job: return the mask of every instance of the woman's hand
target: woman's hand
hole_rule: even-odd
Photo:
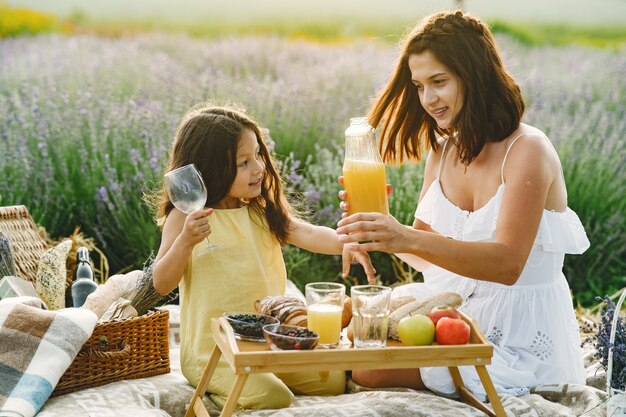
[[[394,217],[374,212],[370,213],[358,213],[345,217],[338,222],[338,227],[336,231],[339,235],[339,242],[350,247],[352,251],[366,252],[373,251],[378,251],[390,253],[396,253],[409,252],[412,242],[410,234],[416,231],[406,227],[397,221]],[[358,242],[367,242],[363,243],[358,244]]]
[[[180,237],[183,241],[191,246],[194,246],[199,243],[211,234],[211,230],[208,218],[214,211],[212,208],[205,210],[199,210],[188,215],[186,217]]]
[[[347,244],[343,246],[342,257],[342,275],[344,278],[348,276],[351,263],[356,262],[360,263],[363,267],[369,284],[375,284],[377,280],[375,275],[376,271],[372,264],[368,253],[359,249],[358,244]]]
[[[347,212],[348,211],[347,192],[344,190],[340,190],[338,194],[339,198],[343,201],[340,202],[340,208],[345,212],[341,214],[343,219],[344,218],[348,215]],[[388,198],[392,193],[392,185],[387,183],[386,188],[386,192]],[[338,181],[343,187],[344,185],[344,178],[345,177],[342,176],[338,177]]]

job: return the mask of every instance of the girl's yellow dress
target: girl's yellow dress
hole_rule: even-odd
[[[280,244],[270,231],[264,219],[245,206],[237,209],[216,210],[209,218],[212,232],[210,236],[210,242],[220,247],[214,251],[199,255],[205,247],[205,242],[199,243],[194,249],[179,286],[181,313],[181,366],[183,374],[193,386],[197,386],[214,345],[210,325],[211,318],[218,317],[225,312],[254,312],[254,302],[266,296],[285,294],[286,272]],[[244,408],[281,408],[289,406],[294,393],[312,395],[337,395],[345,392],[345,372],[333,372],[311,372],[276,374],[251,374],[248,379],[237,404]],[[234,381],[234,375],[225,361],[221,360],[206,390],[218,405],[222,407]]]

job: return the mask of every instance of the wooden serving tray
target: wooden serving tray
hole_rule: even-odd
[[[216,345],[213,350],[185,417],[210,417],[202,402],[203,395],[222,355],[237,377],[221,413],[220,417],[230,417],[249,374],[272,372],[293,372],[327,370],[378,369],[393,369],[441,366],[448,367],[461,399],[492,417],[507,417],[485,366],[491,363],[493,348],[484,335],[475,321],[461,312],[461,316],[471,327],[470,342],[465,345],[404,346],[399,342],[390,339],[386,348],[365,348],[355,349],[351,344],[343,343],[336,349],[317,348],[312,350],[272,351],[267,344],[235,340],[232,328],[224,317],[212,319],[212,332]],[[469,391],[465,387],[457,366],[475,366],[495,413],[488,408]]]

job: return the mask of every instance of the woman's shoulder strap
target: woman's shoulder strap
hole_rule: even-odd
[[[523,136],[526,132],[523,132],[514,138],[509,145],[506,152],[502,162],[501,169],[501,183],[504,183],[504,168],[507,157],[512,147],[519,138]]]
[[[438,171],[436,179],[438,182],[440,179],[440,174],[441,174],[444,157],[447,145],[449,141],[449,139],[446,139],[443,145],[441,154],[440,159],[439,168],[438,166]]]

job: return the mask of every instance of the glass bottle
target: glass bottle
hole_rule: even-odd
[[[344,186],[347,192],[348,214],[353,214],[357,212],[378,212],[388,215],[389,211],[386,190],[386,183],[385,166],[378,151],[375,130],[368,122],[366,117],[356,117],[350,119],[350,125],[345,132],[345,156],[343,168]]]
[[[93,279],[93,271],[91,267],[88,249],[85,247],[79,247],[77,253],[77,265],[75,281],[72,285],[71,289],[73,304],[74,307],[80,307],[85,303],[87,296],[96,290],[98,286]]]

